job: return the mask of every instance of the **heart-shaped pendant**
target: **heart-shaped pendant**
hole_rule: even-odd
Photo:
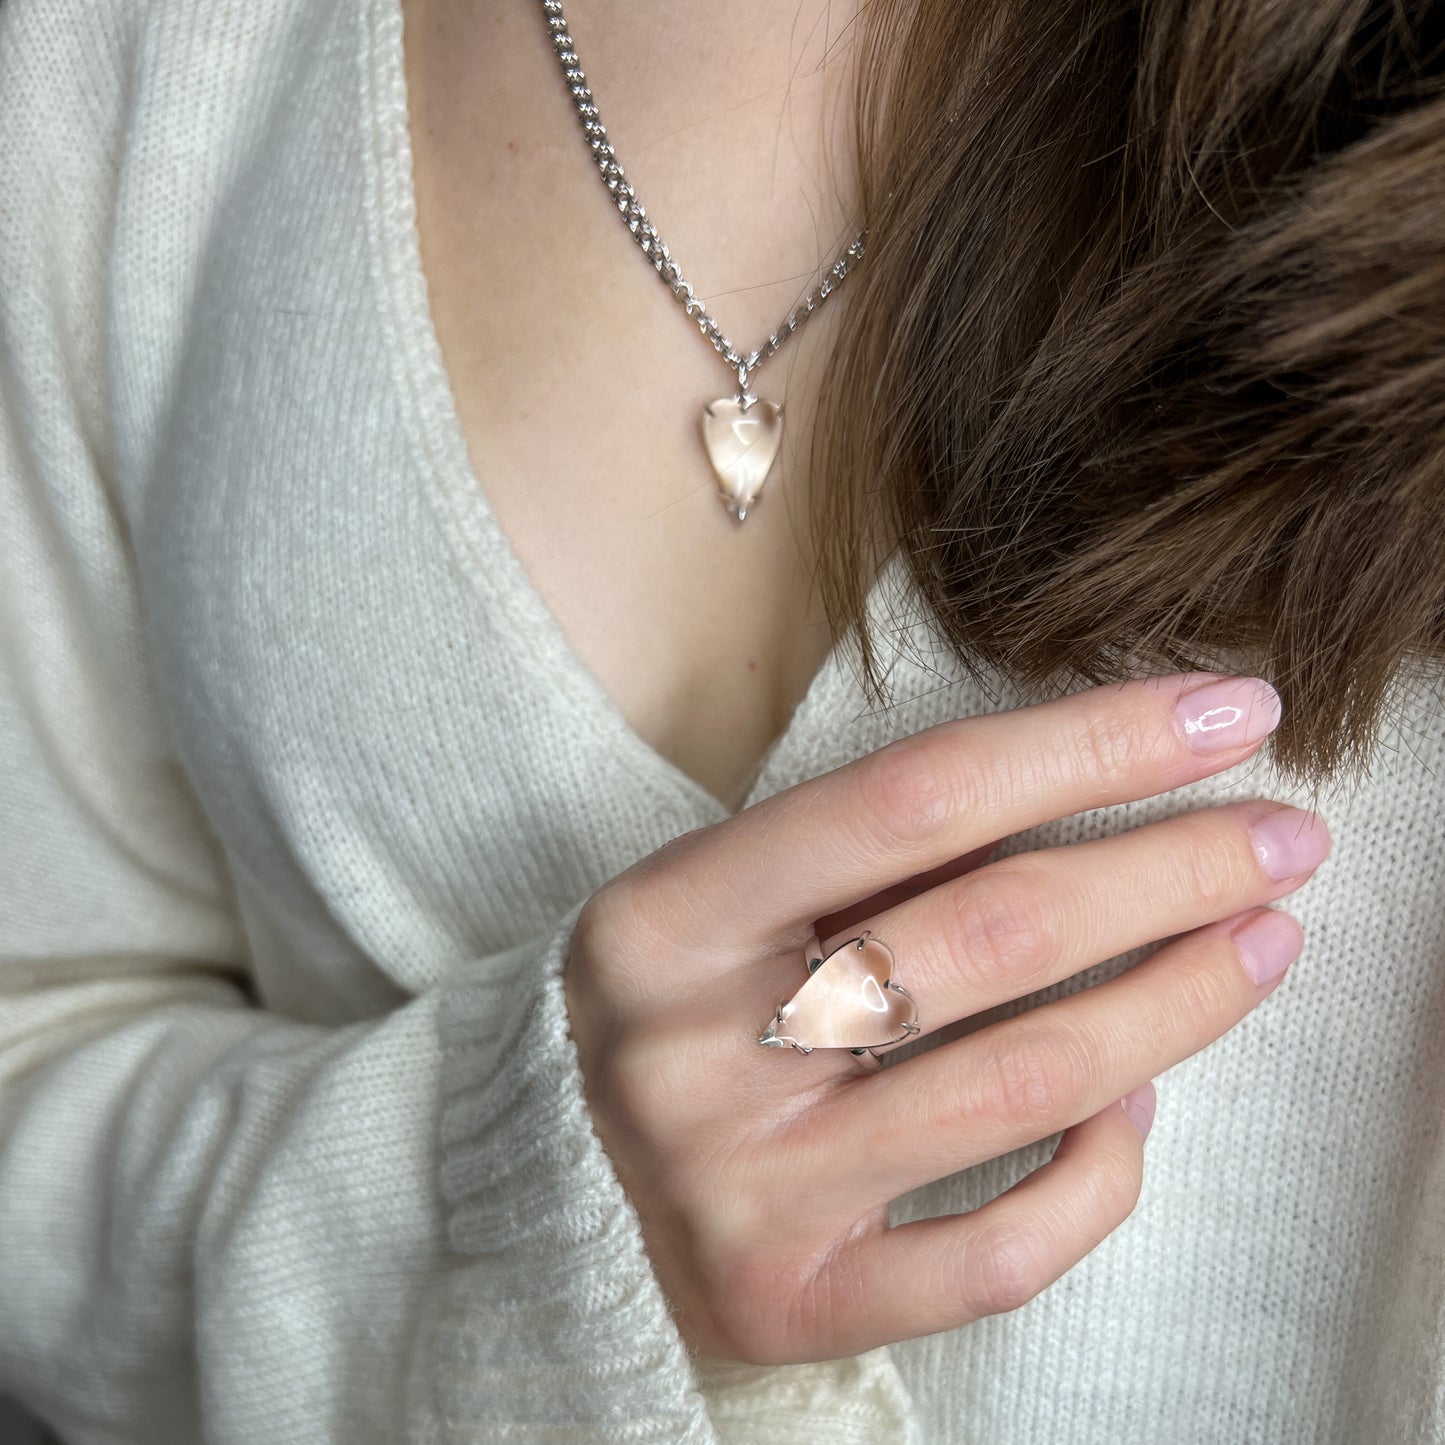
[[[744,384],[737,397],[717,399],[705,406],[702,418],[702,441],[718,480],[719,499],[740,524],[760,492],[779,449],[782,432],[782,406],[747,394]]]
[[[810,977],[780,1009],[758,1042],[774,1047],[788,1046],[808,1054],[815,1048],[847,1048],[856,1052],[895,1043],[920,1032],[914,999],[892,980],[894,958],[888,946],[866,931],[836,947],[826,958],[809,960]]]

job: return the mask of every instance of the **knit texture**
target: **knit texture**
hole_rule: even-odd
[[[3,0],[0,15],[0,1382],[74,1445],[328,1442],[991,1445],[1445,1441],[1445,734],[1438,700],[1407,691],[1367,786],[1350,795],[1293,796],[1268,756],[1168,795],[1078,815],[1007,839],[1000,854],[1090,839],[1218,802],[1263,795],[1320,806],[1336,839],[1332,858],[1287,906],[1305,926],[1306,951],[1285,985],[1242,1025],[1162,1078],[1140,1207],[1082,1263],[1020,1310],[846,1360],[772,1369],[689,1357],[650,1266],[636,1214],[592,1128],[566,1014],[563,977],[578,911],[601,884],[680,833],[725,819],[722,804],[643,742],[571,648],[499,528],[468,458],[430,318],[417,245],[397,0]],[[941,720],[1018,705],[1005,682],[968,673],[936,647],[893,563],[868,599],[892,701],[868,706],[845,638],[764,760],[748,804]],[[973,1209],[1049,1157],[1056,1137],[904,1196],[895,1220]],[[1118,973],[1143,949],[996,1012],[1000,1017]]]

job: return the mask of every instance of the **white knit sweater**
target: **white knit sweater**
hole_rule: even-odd
[[[869,1445],[1260,1445],[1445,1441],[1445,732],[1438,703],[1415,706],[1384,739],[1367,788],[1315,798],[1335,836],[1333,856],[1287,906],[1305,925],[1306,951],[1285,985],[1230,1035],[1164,1076],[1138,1210],[1084,1262],[1019,1311],[843,1362],[772,1370],[689,1359],[652,1274],[632,1209],[588,1123],[559,974],[578,908],[598,885],[678,833],[725,817],[720,803],[642,742],[570,648],[499,528],[469,467],[429,315],[414,233],[398,0],[3,0],[0,35],[0,1382],[75,1445],[326,1442],[865,1442]],[[944,718],[1016,705],[1007,686],[986,694],[915,625],[889,632],[904,598],[892,565],[872,594],[896,705],[868,709],[846,644],[836,649],[760,773],[749,803]],[[1254,764],[1146,802],[1082,814],[1010,839],[1003,852],[1089,838],[1234,797],[1290,797],[1264,750]],[[975,1207],[1048,1157],[1056,1137],[900,1199],[897,1220]],[[1026,1002],[1034,1004],[1135,963],[1140,950]]]

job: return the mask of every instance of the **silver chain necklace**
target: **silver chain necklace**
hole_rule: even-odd
[[[560,0],[540,0],[551,40],[599,171],[616,206],[645,256],[730,369],[737,371],[737,395],[709,402],[703,409],[700,437],[717,478],[719,499],[739,524],[758,498],[781,444],[783,406],[750,394],[747,389],[750,376],[796,332],[845,278],[850,264],[863,256],[867,230],[860,231],[818,287],[759,348],[744,357],[729,341],[685,279],[633,191],[615,157],[569,33]]]

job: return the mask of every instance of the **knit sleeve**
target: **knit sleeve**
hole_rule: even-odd
[[[637,1219],[590,1127],[563,1007],[562,969],[582,899],[542,935],[502,956],[470,959],[382,1017],[330,1028],[258,1007],[226,860],[170,743],[147,649],[143,595],[114,458],[106,336],[108,229],[123,150],[127,6],[7,0],[0,10],[0,853],[0,1393],[11,1393],[73,1445],[330,1442],[360,1445],[491,1440],[713,1442],[717,1437],[641,1242]]]
[[[774,1416],[816,1408],[815,1423],[899,1420],[896,1379],[883,1358],[797,1368],[780,1395],[759,1388],[775,1374],[742,1367],[701,1383],[644,1251],[638,1218],[591,1126],[561,985],[581,898],[548,931],[503,954],[468,959],[383,1016],[327,1027],[259,1005],[223,843],[215,837],[171,741],[146,641],[145,601],[111,421],[109,234],[135,72],[127,52],[134,4],[7,0],[0,4],[0,606],[0,1361],[0,1383],[73,1445],[326,1442],[379,1445],[506,1440],[740,1445],[775,1436]]]
[[[637,1219],[588,1122],[561,981],[581,899],[549,931],[503,955],[470,959],[385,1016],[329,1028],[257,1006],[224,858],[170,745],[147,654],[134,560],[109,481],[98,328],[66,306],[68,252],[19,242],[13,208],[0,212],[0,768],[0,1384],[74,1445],[325,1442],[359,1445],[493,1440],[715,1442],[685,1351],[642,1248]],[[0,144],[0,174],[14,169],[9,140]],[[15,38],[6,7],[0,42]]]

